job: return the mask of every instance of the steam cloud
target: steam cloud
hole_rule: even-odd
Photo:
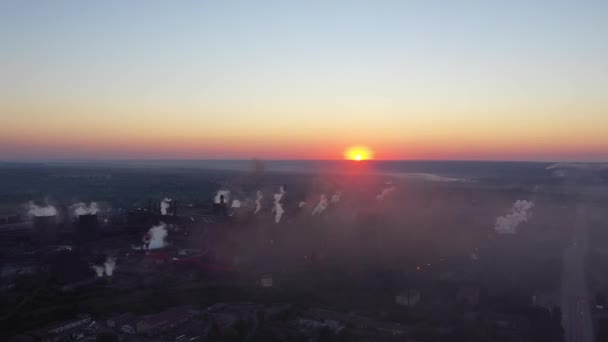
[[[286,192],[284,186],[280,186],[279,193],[275,193],[274,196],[274,208],[273,210],[275,214],[275,223],[279,223],[284,212],[283,206],[281,201],[283,197]]]
[[[103,266],[95,265],[94,265],[90,267],[95,271],[96,275],[96,276],[100,278],[104,276],[105,269]]]
[[[93,215],[97,214],[98,210],[99,210],[96,202],[91,202],[88,206],[84,203],[83,202],[79,202],[72,205],[74,209],[74,214],[75,216],[88,215]]]
[[[515,234],[517,230],[518,225],[522,223],[527,221],[529,217],[529,210],[534,206],[533,202],[525,200],[517,200],[513,205],[511,212],[504,216],[501,216],[496,219],[496,223],[494,229],[498,234]]]
[[[386,197],[389,194],[395,190],[395,187],[391,185],[390,187],[384,188],[380,194],[376,196],[376,199],[379,201],[383,201]]]
[[[148,231],[149,243],[148,249],[152,250],[153,249],[157,249],[162,248],[166,246],[165,240],[168,234],[165,223],[161,222],[159,226],[154,226]]]
[[[339,191],[338,191],[333,195],[332,196],[330,200],[331,203],[336,203],[340,201],[341,196],[341,192]]]
[[[262,204],[263,196],[262,192],[258,190],[256,194],[256,201],[255,199],[256,207],[254,213],[255,214],[257,214],[261,209]]]
[[[328,205],[328,200],[324,193],[320,196],[320,200],[319,202],[315,207],[312,212],[312,216],[320,215],[322,213],[327,209]]]
[[[114,271],[116,267],[116,258],[114,257],[112,257],[108,256],[104,264],[105,274],[110,277],[112,276]]]
[[[216,195],[214,199],[214,203],[219,204],[221,203],[221,199],[223,195],[224,201],[224,203],[228,203],[230,195],[230,191],[228,190],[218,190]]]
[[[57,211],[55,207],[51,205],[48,205],[43,207],[36,205],[33,201],[29,201],[31,202],[28,202],[28,215],[30,216],[41,217],[56,216],[57,215]]]
[[[104,276],[104,274],[109,277],[111,277],[116,267],[116,258],[111,256],[108,256],[105,261],[103,265],[94,265],[90,267],[95,271],[97,277],[100,278]]]
[[[160,205],[161,215],[163,215],[163,216],[168,214],[168,210],[170,206],[170,202],[173,201],[169,198],[165,197],[161,202]]]
[[[242,204],[241,201],[237,200],[233,200],[232,203],[231,207],[234,208],[241,208]]]

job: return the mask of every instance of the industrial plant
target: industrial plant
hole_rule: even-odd
[[[536,179],[545,183],[515,188],[489,173],[421,177],[419,172],[399,177],[378,172],[320,173],[271,173],[253,176],[247,170],[224,173],[195,169],[160,169],[158,178],[173,180],[154,196],[149,183],[133,170],[71,169],[88,175],[78,188],[82,194],[66,192],[60,182],[43,198],[34,198],[16,188],[11,196],[23,199],[4,203],[0,224],[2,247],[1,298],[6,305],[2,317],[4,338],[13,341],[49,341],[94,340],[104,335],[120,340],[155,341],[270,341],[434,341],[566,341],[562,323],[566,315],[561,287],[564,249],[593,246],[604,238],[597,229],[605,221],[601,197],[581,202],[578,191],[555,182],[555,170],[539,164]],[[600,337],[605,307],[603,277],[590,278],[595,297],[590,314]],[[583,216],[590,221],[587,231],[574,234],[569,225],[579,223]],[[24,183],[40,177],[34,173],[31,180],[7,173],[3,179],[18,177]],[[597,259],[571,260],[567,267]],[[105,179],[103,190],[96,192],[98,179]],[[61,175],[67,171],[50,167],[46,170]],[[584,240],[587,235],[597,236],[589,242]]]

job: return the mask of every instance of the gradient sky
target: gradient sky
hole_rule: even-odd
[[[0,2],[0,160],[145,158],[150,159],[247,158],[340,159],[346,146],[368,145],[379,159],[567,160],[608,161],[608,1],[152,1],[5,1]]]

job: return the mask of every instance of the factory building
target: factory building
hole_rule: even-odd
[[[78,238],[82,241],[86,241],[91,240],[97,237],[99,225],[98,218],[97,214],[87,214],[78,216],[77,233]]]
[[[41,245],[45,245],[54,243],[56,239],[58,226],[57,215],[51,216],[35,216],[34,221],[33,240],[37,243]]]

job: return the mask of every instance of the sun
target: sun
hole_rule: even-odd
[[[364,146],[354,146],[347,148],[344,153],[344,158],[348,160],[360,161],[373,159],[373,154],[372,150]]]

